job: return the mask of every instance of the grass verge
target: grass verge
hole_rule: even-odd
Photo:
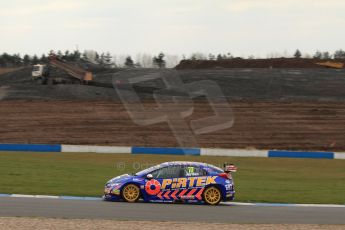
[[[186,156],[111,154],[67,153],[42,153],[20,152],[0,152],[0,193],[39,194],[89,196],[101,196],[104,183],[109,179],[119,174],[134,172],[162,162],[179,160],[186,161],[200,161],[220,166],[225,162],[231,162],[236,164],[240,170],[234,175],[237,194],[236,200],[244,202],[270,202],[293,203],[324,203],[345,204],[345,160],[301,159],[257,158]]]

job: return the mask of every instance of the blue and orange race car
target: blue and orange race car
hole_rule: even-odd
[[[108,181],[105,186],[104,196],[104,200],[111,201],[119,201],[136,202],[141,198],[146,202],[167,202],[204,203],[211,205],[217,205],[219,202],[233,200],[235,195],[234,184],[231,173],[236,171],[236,167],[231,164],[224,164],[224,169],[206,163],[192,162],[167,162],[149,168],[142,171],[138,172],[133,175],[125,174],[114,178]]]

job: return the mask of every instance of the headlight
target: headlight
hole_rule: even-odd
[[[121,183],[112,183],[110,182],[106,184],[106,187],[120,187],[121,185]]]

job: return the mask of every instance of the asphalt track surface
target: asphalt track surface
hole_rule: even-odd
[[[121,202],[108,202],[97,200],[66,200],[39,198],[41,199],[5,197],[0,197],[0,216],[5,217],[35,217],[97,219],[136,220],[141,220],[152,221],[156,220],[163,221],[202,222],[235,223],[257,223],[274,224],[278,223],[283,224],[345,224],[345,207],[308,207],[258,206],[236,205],[221,204],[217,206],[197,205],[173,204],[137,203],[132,204]]]

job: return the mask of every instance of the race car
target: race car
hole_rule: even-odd
[[[140,198],[147,202],[157,202],[170,203],[174,202],[195,203],[205,203],[211,205],[216,205],[223,201],[233,200],[235,195],[234,184],[231,172],[235,172],[237,169],[233,164],[224,164],[224,169],[206,163],[194,162],[166,162],[136,173],[132,175],[126,174],[118,176],[108,181],[105,186],[103,199],[107,201],[116,201],[137,202]]]

